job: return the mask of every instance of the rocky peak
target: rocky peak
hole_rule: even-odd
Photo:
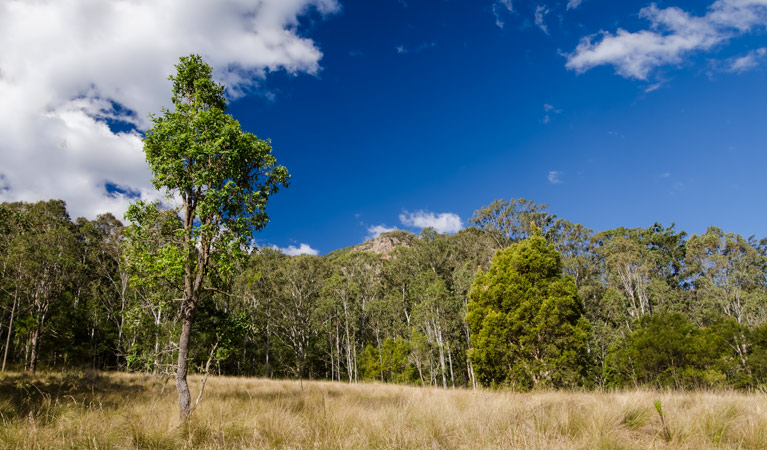
[[[412,243],[417,237],[412,233],[400,230],[396,230],[380,234],[378,237],[366,241],[354,248],[356,250],[380,254],[384,259],[388,259],[396,246],[412,247]]]

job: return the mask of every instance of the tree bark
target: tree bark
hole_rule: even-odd
[[[5,370],[8,352],[11,340],[11,333],[12,335],[14,317],[17,304],[18,296],[18,288],[16,288],[14,295],[14,299],[10,316],[8,328],[8,333],[6,339],[6,345],[4,351],[1,371],[4,372]]]
[[[265,360],[265,377],[269,379],[269,362],[270,340],[270,331],[268,322],[267,321],[266,330],[266,337]]]
[[[32,332],[31,339],[31,350],[29,362],[29,371],[34,374],[36,370],[38,356],[39,342],[39,327],[35,327]]]
[[[176,377],[176,384],[179,397],[179,411],[182,422],[189,418],[191,410],[191,396],[187,380],[188,366],[188,357],[191,333],[196,306],[195,302],[186,302],[184,309],[184,316],[178,348],[178,357]]]

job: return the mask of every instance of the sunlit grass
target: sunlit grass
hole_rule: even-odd
[[[707,448],[767,449],[767,395],[732,392],[671,392],[631,391],[610,393],[590,392],[540,392],[528,394],[506,392],[433,389],[379,384],[348,385],[339,383],[279,381],[225,377],[211,377],[202,402],[187,425],[180,427],[173,379],[167,383],[148,375],[109,373],[55,373],[32,376],[16,373],[0,374],[0,448],[302,448],[342,449],[373,448],[505,448],[562,449]],[[667,443],[653,401],[660,400],[671,438]],[[199,377],[190,379],[195,390],[199,387]]]

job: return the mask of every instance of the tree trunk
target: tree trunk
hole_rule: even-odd
[[[375,333],[376,337],[378,351],[380,368],[380,372],[381,382],[384,382],[384,366],[383,359],[381,342],[380,337],[379,330],[376,329]]]
[[[440,325],[439,328],[437,324],[433,319],[432,324],[435,336],[438,346],[438,350],[440,362],[441,374],[444,389],[447,389],[446,367],[445,363],[444,350],[444,346],[441,329]]]
[[[358,383],[358,364],[357,360],[356,343],[353,349],[353,361],[354,379],[354,383]]]
[[[336,325],[336,365],[337,365],[336,369],[336,373],[338,377],[338,381],[341,382],[341,358],[340,335],[340,330],[338,325]]]
[[[157,374],[159,370],[160,363],[159,356],[159,346],[160,328],[162,311],[161,309],[157,311],[157,314],[154,314],[155,323],[154,334],[154,348],[153,369],[153,373]]]
[[[185,421],[189,417],[191,405],[191,397],[187,380],[188,366],[188,357],[191,333],[196,306],[195,302],[187,301],[184,307],[184,316],[178,348],[178,357],[176,379],[176,384],[179,397],[179,409],[181,421]]]
[[[1,371],[4,372],[5,370],[8,352],[11,340],[11,333],[12,335],[14,317],[17,304],[18,296],[18,288],[16,288],[14,295],[14,299],[10,316],[8,328],[8,333],[6,339],[6,345],[4,351]]]
[[[467,370],[470,381],[471,381],[473,390],[476,390],[477,386],[476,380],[474,375],[473,368],[471,361],[468,357],[466,358],[467,364]]]
[[[418,363],[416,363],[417,371],[418,369],[419,377],[421,382],[421,386],[424,387],[425,385],[425,383],[421,366],[420,362]]]
[[[29,362],[29,370],[31,373],[35,373],[37,364],[39,345],[39,332],[40,334],[39,326],[37,326],[32,330],[31,341],[31,350]]]
[[[270,340],[270,331],[268,322],[267,321],[266,330],[266,337],[265,360],[265,377],[269,379],[269,362]]]

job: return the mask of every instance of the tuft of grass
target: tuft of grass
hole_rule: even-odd
[[[396,449],[403,448],[488,449],[641,449],[645,448],[722,449],[763,449],[767,442],[767,395],[733,392],[660,392],[645,390],[610,392],[531,392],[448,390],[379,384],[351,384],[312,381],[306,382],[288,381],[223,377],[209,377],[205,397],[187,424],[179,424],[175,389],[148,375],[116,373],[67,372],[31,376],[19,373],[0,374],[0,448],[161,448],[229,449],[250,448]],[[192,388],[199,389],[200,378],[190,377]],[[661,402],[653,413],[654,400]]]

